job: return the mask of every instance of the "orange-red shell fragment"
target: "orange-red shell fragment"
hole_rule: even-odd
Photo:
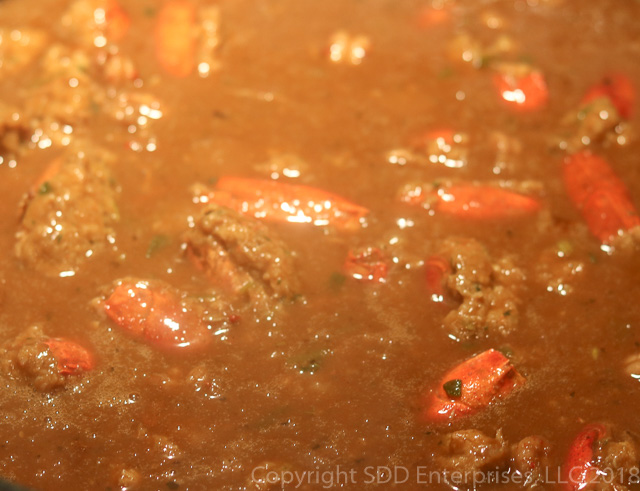
[[[565,188],[571,200],[582,214],[591,233],[603,243],[607,243],[621,233],[640,225],[640,218],[629,194],[627,187],[615,173],[608,162],[596,155],[585,151],[568,156],[564,162],[563,173]]]
[[[458,365],[444,375],[437,386],[427,394],[422,411],[422,420],[434,422],[441,422],[472,414],[487,407],[493,400],[506,396],[525,382],[524,377],[517,372],[508,358],[498,351],[490,349]],[[445,390],[444,385],[451,381],[459,381],[460,387],[460,395],[456,397],[450,396]]]
[[[85,348],[79,344],[69,340],[61,338],[52,338],[44,341],[51,353],[56,359],[59,373],[63,375],[74,375],[94,369],[94,362],[92,354]]]
[[[596,466],[593,461],[594,457],[594,447],[598,440],[606,436],[606,428],[601,424],[589,424],[576,436],[570,448],[564,463],[562,475],[566,491],[576,491],[585,489],[597,476],[598,471]]]
[[[546,105],[549,96],[548,89],[545,79],[541,72],[537,71],[532,71],[527,74],[521,76],[512,74],[496,73],[493,78],[494,85],[500,97],[506,104],[515,109],[523,111],[532,111],[540,109]]]
[[[331,225],[341,229],[359,229],[369,210],[335,194],[309,186],[284,183],[270,180],[226,176],[219,179],[215,187],[204,199],[232,209],[240,213],[269,221],[292,223],[307,223],[319,226]]]
[[[160,284],[143,281],[125,280],[116,286],[105,302],[104,307],[106,314],[120,327],[132,335],[162,349],[194,349],[207,345],[211,338],[207,327],[203,320],[195,313],[186,309],[175,292],[166,286]]]

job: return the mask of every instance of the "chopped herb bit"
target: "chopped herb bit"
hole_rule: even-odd
[[[444,67],[438,74],[438,78],[445,79],[443,78],[448,78],[454,75],[454,70],[450,67]]]
[[[150,258],[159,250],[165,247],[169,244],[170,240],[168,236],[164,235],[155,235],[151,240],[148,248],[146,254],[146,258]]]
[[[154,7],[146,7],[143,12],[145,16],[150,17],[154,17],[156,14],[156,8]]]
[[[508,310],[504,312],[503,315],[506,316],[510,316],[511,314],[511,310]]]
[[[45,181],[40,187],[38,191],[40,195],[48,194],[52,189],[50,183],[47,181]]]
[[[530,54],[523,54],[518,57],[518,59],[519,61],[526,64],[531,65],[533,65],[534,60],[532,55]]]
[[[597,258],[594,253],[589,253],[589,259],[592,264],[596,264],[597,262]]]
[[[446,394],[450,397],[460,397],[462,390],[462,381],[459,379],[454,379],[448,381],[443,384],[443,388]]]
[[[559,255],[563,257],[572,254],[573,250],[574,250],[573,246],[571,242],[567,240],[562,240],[557,243],[558,256]]]
[[[478,68],[482,69],[487,68],[491,66],[495,59],[495,56],[487,55],[480,57]]]
[[[346,276],[341,273],[337,272],[333,272],[330,277],[329,280],[329,285],[331,289],[336,290],[342,287],[346,280]]]
[[[474,287],[477,292],[480,292],[482,289],[481,285],[477,283],[476,284],[475,282]]]
[[[498,351],[502,353],[505,357],[510,358],[513,356],[513,350],[508,346],[503,346],[499,348],[498,347]]]
[[[171,490],[175,490],[179,489],[180,486],[179,485],[176,481],[168,481],[166,484],[167,488]]]
[[[311,352],[307,352],[293,356],[286,362],[300,373],[314,374],[322,365],[326,357],[331,351],[327,349],[319,349]]]

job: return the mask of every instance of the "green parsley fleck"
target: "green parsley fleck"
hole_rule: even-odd
[[[459,379],[454,379],[448,381],[443,384],[443,388],[446,393],[449,397],[460,397],[462,390],[462,381]]]
[[[40,187],[38,191],[39,194],[41,195],[48,194],[52,189],[50,183],[47,181],[45,181]]]

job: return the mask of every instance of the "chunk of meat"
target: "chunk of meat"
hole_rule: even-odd
[[[8,76],[18,73],[24,68],[28,66],[45,47],[47,40],[47,35],[42,31],[31,29],[10,29],[0,27],[0,80]]]
[[[25,145],[29,141],[29,136],[32,132],[29,127],[27,122],[17,109],[4,103],[0,99],[0,162],[5,158],[15,157],[21,153]]]
[[[94,366],[93,356],[85,347],[71,340],[60,338],[48,338],[39,326],[33,326],[0,349],[0,363],[3,368],[3,372],[13,377],[23,377],[30,381],[35,389],[45,392],[65,386],[69,380],[69,376],[76,376],[92,370]]]
[[[226,207],[210,204],[205,208],[192,229],[187,232],[185,239],[189,256],[197,266],[201,268],[212,282],[225,288],[236,298],[250,301],[254,309],[262,311],[271,309],[274,303],[286,299],[291,299],[299,293],[299,284],[293,256],[282,241],[260,221],[240,214]]]
[[[443,322],[443,326],[458,339],[478,338],[496,334],[507,334],[517,327],[520,302],[516,293],[525,276],[520,269],[514,265],[510,257],[494,262],[482,244],[473,239],[451,238],[444,241],[441,245],[437,267],[441,273],[442,280],[435,277],[439,274],[435,269],[429,272],[430,276],[429,281],[431,285],[438,285],[441,281],[445,282],[447,289],[453,297],[461,300],[459,307],[448,313]],[[430,293],[439,297],[438,290]],[[432,258],[429,263],[435,265],[436,260]]]
[[[495,350],[487,350],[456,366],[442,377],[438,385],[425,396],[422,414],[422,419],[426,421],[441,422],[472,414],[489,406],[494,400],[508,395],[516,388],[524,383],[525,379],[515,369],[509,360],[501,353]]]
[[[511,464],[511,472],[521,476],[521,484],[523,488],[535,488],[548,482],[550,474],[546,470],[549,464],[548,456],[550,448],[546,441],[539,436],[527,436],[517,443],[509,446],[502,435],[502,431],[498,430],[494,439],[476,428],[448,433],[442,438],[441,443],[444,452],[436,458],[436,462],[446,473],[459,472],[464,478],[464,482],[470,486],[474,482],[478,482],[478,473],[489,472],[505,469]]]
[[[129,334],[161,349],[199,349],[207,346],[211,341],[211,334],[196,304],[187,300],[184,295],[163,282],[127,278],[117,282],[108,298],[104,301],[104,309],[108,317]]]
[[[562,149],[572,153],[578,152],[593,143],[615,139],[623,129],[623,119],[610,99],[606,97],[601,97],[583,103],[566,114],[561,121],[560,136],[554,143]]]
[[[550,463],[549,459],[550,447],[547,441],[539,436],[529,436],[512,445],[511,450],[511,456],[514,470],[524,477],[523,485],[526,487],[534,487],[542,485],[546,482],[548,474],[547,470]]]
[[[509,447],[502,435],[502,431],[498,430],[495,437],[491,437],[478,430],[470,429],[451,432],[443,436],[441,443],[442,453],[436,457],[437,464],[448,472],[460,472],[468,476],[476,472],[480,472],[489,468],[498,468],[503,466],[507,463],[509,456]]]
[[[50,276],[71,276],[90,258],[114,246],[116,236],[112,226],[119,220],[116,202],[117,190],[109,169],[110,154],[100,149],[84,150],[74,148],[52,164],[45,177],[41,178],[29,196],[16,237],[15,253],[27,266]],[[85,148],[92,148],[88,143]]]
[[[49,132],[64,125],[72,126],[77,122],[87,120],[92,114],[93,109],[100,105],[101,92],[96,87],[90,75],[91,60],[84,50],[57,43],[50,46],[41,58],[40,64],[42,84],[31,87],[24,87],[22,91],[25,99],[24,108],[24,113],[32,120],[34,125]]]
[[[574,255],[571,251],[573,249],[570,243],[566,241],[562,241],[555,247],[549,248],[542,251],[535,265],[535,279],[544,286],[545,290],[549,292],[553,292],[563,296],[570,294],[573,290],[573,284],[576,280],[585,270],[585,263]]]

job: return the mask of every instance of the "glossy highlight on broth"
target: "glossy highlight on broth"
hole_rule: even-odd
[[[176,490],[364,489],[503,490],[640,490],[640,217],[640,139],[636,92],[640,89],[640,3],[634,0],[588,2],[573,0],[271,0],[0,0],[0,375],[0,479],[33,489]]]

